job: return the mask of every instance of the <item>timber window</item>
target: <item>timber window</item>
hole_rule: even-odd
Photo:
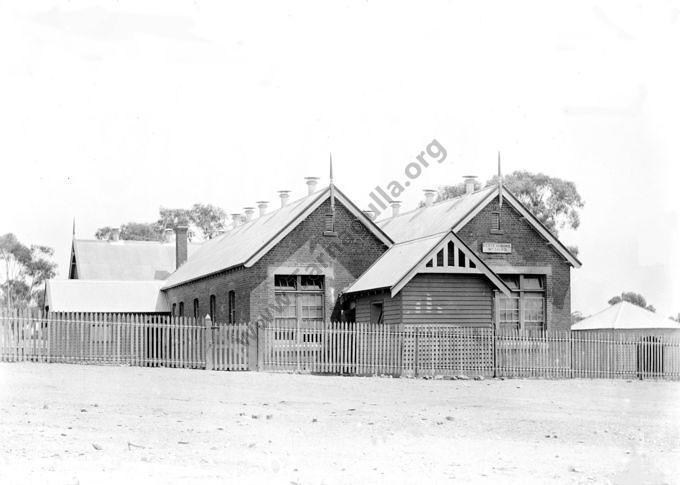
[[[174,303],[172,305],[172,316],[175,317],[176,315],[177,305],[178,304]]]
[[[180,302],[179,305],[179,315],[180,317],[184,317],[184,302]]]
[[[216,310],[216,296],[214,295],[210,295],[209,304],[209,314],[212,321],[214,322],[215,318]]]
[[[279,328],[275,333],[275,340],[296,340],[298,335],[302,343],[318,341],[319,335],[311,330],[322,323],[324,319],[325,291],[325,280],[323,275],[274,275],[274,301],[273,306],[274,322]]]
[[[200,318],[199,317],[199,301],[197,298],[193,300],[193,317],[196,319]]]
[[[509,330],[525,329],[532,330],[546,330],[546,322],[545,283],[545,277],[538,275],[507,275],[502,277],[505,283],[513,292],[511,297],[500,294],[498,300],[498,312],[499,328]]]
[[[236,318],[235,295],[235,291],[231,290],[228,294],[228,323],[236,323]]]

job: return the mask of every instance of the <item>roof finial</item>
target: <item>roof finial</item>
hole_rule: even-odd
[[[502,191],[503,187],[502,182],[501,161],[500,151],[498,151],[498,179],[499,201],[499,211],[501,207],[502,209]]]
[[[333,172],[332,157],[332,153],[333,152],[329,153],[329,157],[330,177],[330,182],[332,185],[333,181]]]
[[[330,153],[329,163],[330,173],[330,179],[329,183],[330,191],[331,210],[334,214],[335,206],[334,188],[333,179],[333,170],[332,157],[332,153]]]

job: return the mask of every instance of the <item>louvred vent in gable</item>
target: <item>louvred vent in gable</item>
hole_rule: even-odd
[[[480,272],[472,258],[469,250],[454,241],[451,235],[434,248],[431,252],[432,257],[420,268],[420,272],[435,272],[439,273],[443,272],[458,273],[478,273]]]

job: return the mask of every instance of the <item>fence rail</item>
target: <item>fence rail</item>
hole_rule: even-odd
[[[494,332],[491,328],[475,328],[438,325],[382,325],[359,323],[312,322],[303,326],[276,324],[218,324],[206,319],[181,318],[146,314],[112,314],[9,312],[0,310],[0,361],[11,362],[23,361],[121,365],[224,370],[259,370],[277,372],[304,372],[324,374],[415,376],[461,376],[563,378],[623,378],[680,379],[680,337],[678,333],[653,335],[647,332],[549,331]]]
[[[380,374],[399,376],[461,376],[561,378],[619,378],[680,379],[680,335],[650,335],[645,332],[618,333],[614,332],[530,331],[496,332],[489,328],[475,328],[438,325],[396,326],[355,323],[333,323],[319,322],[300,327],[290,325],[272,324],[261,326],[259,333],[261,339],[259,368],[268,371],[365,375]]]
[[[119,365],[227,370],[248,370],[248,342],[244,324],[228,325],[213,324],[210,320],[143,314],[61,313],[42,314],[24,311],[0,312],[0,361],[14,362],[19,361]],[[206,349],[211,349],[207,356]]]

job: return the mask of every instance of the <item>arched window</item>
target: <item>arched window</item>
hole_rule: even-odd
[[[216,307],[216,296],[214,295],[210,295],[209,304],[209,313],[210,317],[213,322],[215,321]]]
[[[236,323],[236,318],[235,295],[235,291],[231,290],[228,294],[228,323]]]
[[[172,314],[171,314],[174,318],[176,315],[177,305],[178,304],[174,303],[172,305]]]
[[[193,317],[197,319],[199,318],[199,301],[197,298],[193,300]]]
[[[180,317],[184,317],[184,302],[182,301],[183,302],[179,302],[179,315]]]

